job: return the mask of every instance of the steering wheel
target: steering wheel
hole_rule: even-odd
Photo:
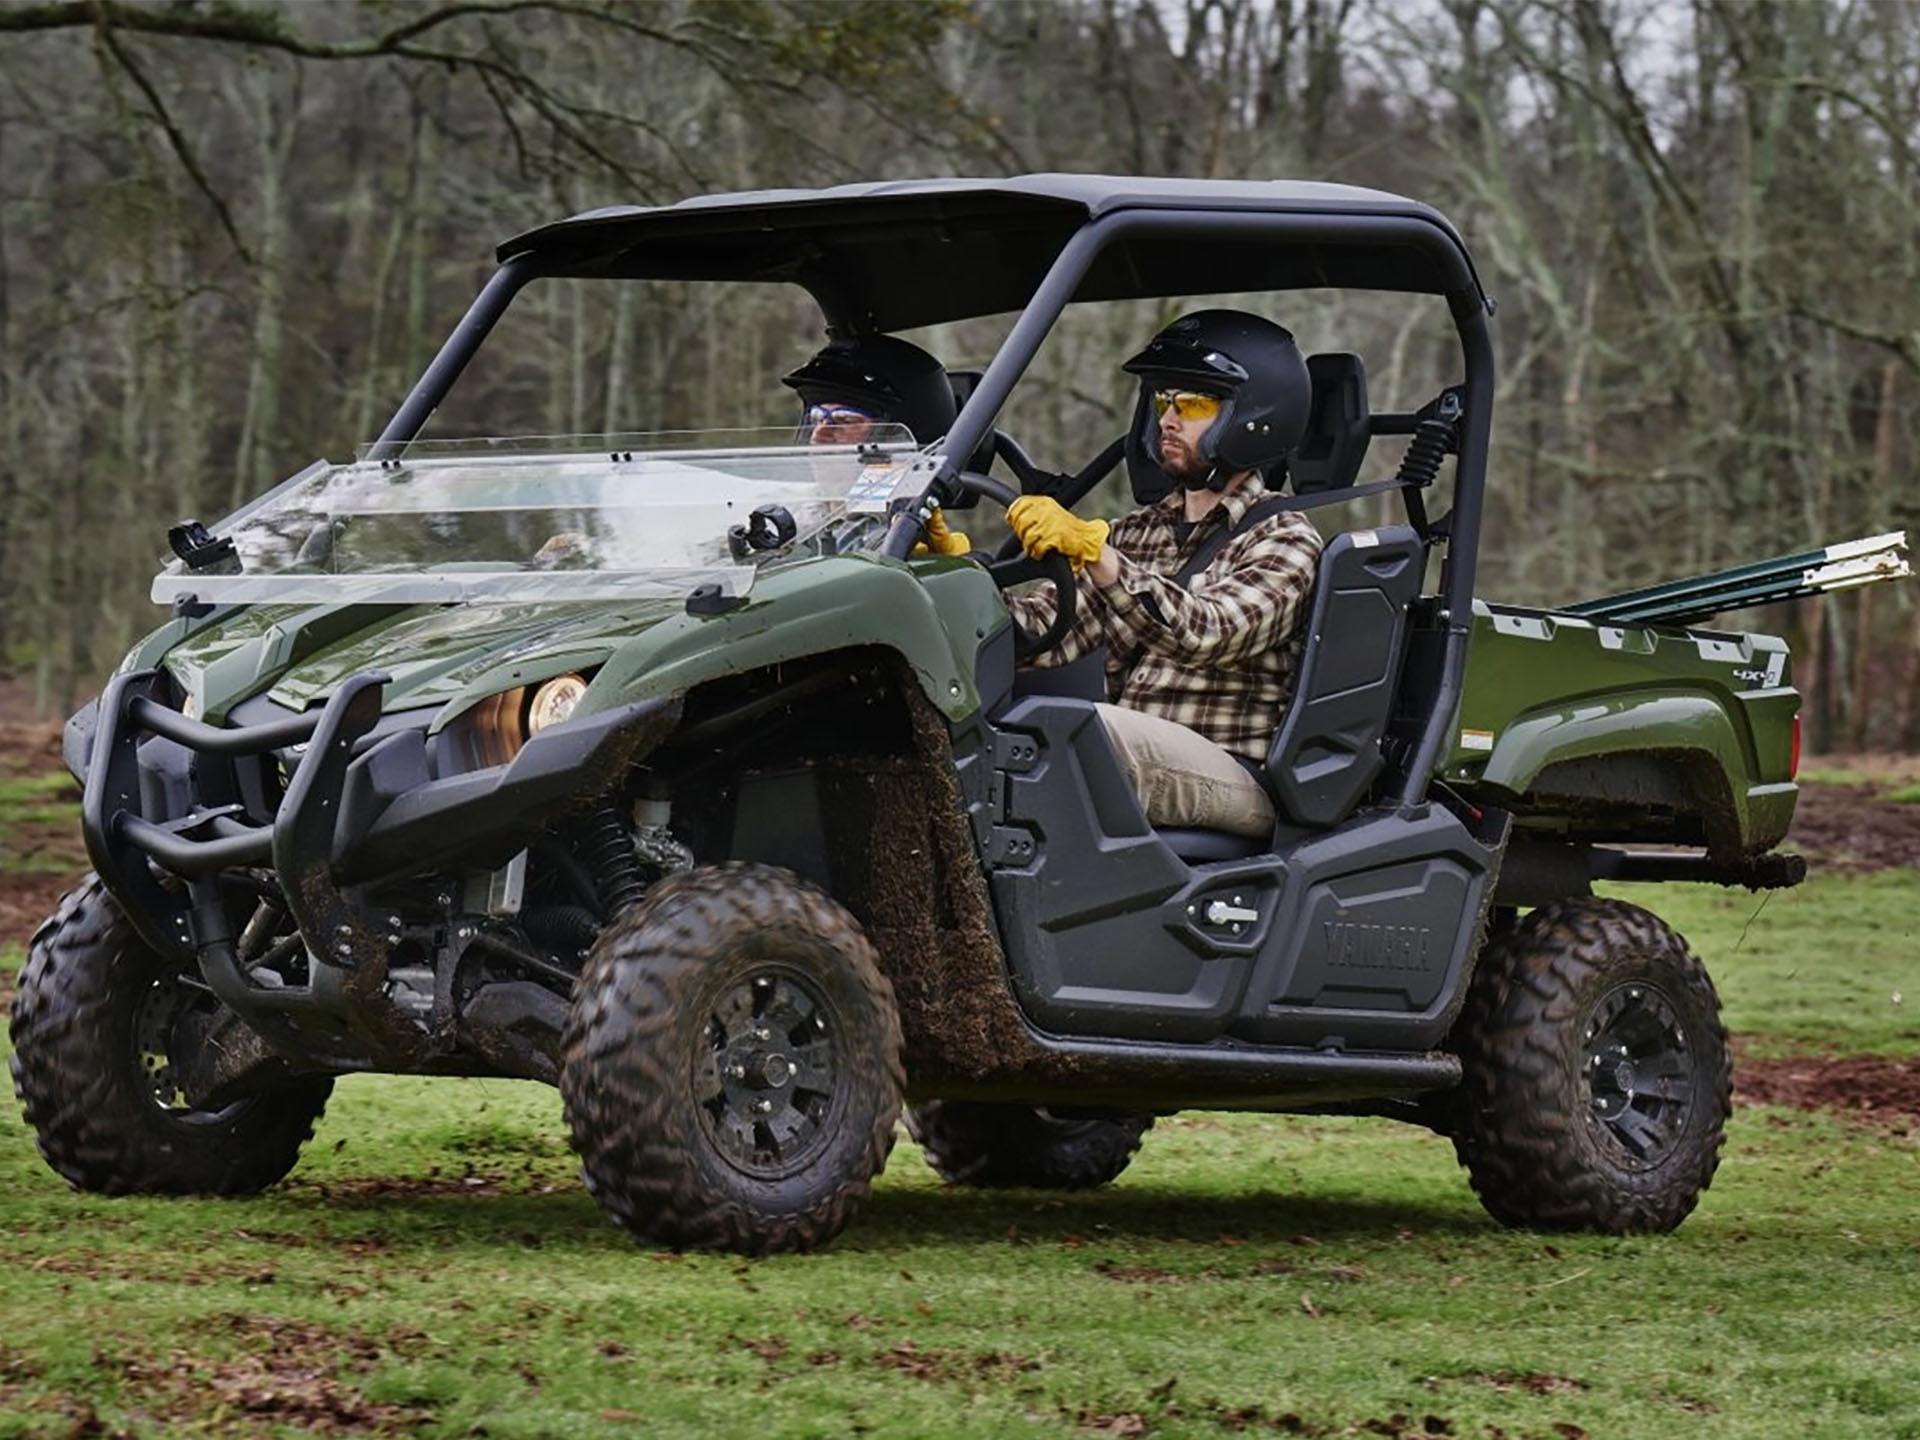
[[[1118,437],[1078,471],[1070,475],[1043,472],[1013,439],[996,429],[993,433],[996,455],[1005,460],[1019,482],[1023,493],[1050,495],[1070,506],[1088,493],[1118,465],[1125,456],[1127,436]],[[1018,540],[1011,537],[995,551],[995,559],[1011,559],[1019,553]]]
[[[1070,560],[1056,551],[1037,561],[1023,554],[981,563],[1002,590],[1036,579],[1048,579],[1055,587],[1056,605],[1053,622],[1040,635],[1030,635],[1015,622],[1014,639],[1016,658],[1024,660],[1056,647],[1063,641],[1074,623],[1077,603],[1077,584]],[[966,491],[992,500],[1007,508],[1020,496],[1009,485],[977,472],[963,471],[953,477],[953,483]]]

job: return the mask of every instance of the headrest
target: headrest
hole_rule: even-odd
[[[1296,495],[1349,487],[1354,483],[1370,442],[1369,411],[1364,364],[1359,354],[1328,353],[1308,356],[1307,363],[1312,389],[1306,433],[1288,464]]]

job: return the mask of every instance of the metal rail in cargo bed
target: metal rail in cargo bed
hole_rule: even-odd
[[[1682,624],[1734,610],[1910,576],[1906,531],[1897,531],[1769,559],[1707,575],[1680,580],[1560,607],[1562,612],[1592,620],[1640,623]]]

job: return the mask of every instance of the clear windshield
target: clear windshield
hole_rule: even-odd
[[[904,428],[887,425],[856,445],[795,445],[791,431],[435,443],[411,446],[398,459],[361,458],[345,466],[317,463],[213,527],[214,536],[232,541],[235,556],[194,569],[175,559],[155,579],[153,599],[164,604],[187,594],[212,603],[408,603],[682,597],[708,584],[724,595],[745,595],[760,567],[783,559],[874,548],[884,533],[888,510],[916,448]]]

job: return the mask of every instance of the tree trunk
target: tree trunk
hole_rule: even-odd
[[[1901,669],[1902,673],[1899,692],[1899,708],[1894,725],[1893,736],[1895,743],[1909,753],[1920,751],[1920,603],[1912,607],[1913,622]]]
[[[1825,607],[1823,596],[1815,595],[1798,602],[1805,636],[1804,648],[1795,669],[1796,678],[1803,697],[1803,731],[1808,748],[1815,753],[1824,753],[1832,747],[1828,718],[1828,687],[1825,681],[1826,646],[1824,642]]]
[[[13,458],[20,455],[17,391],[15,373],[18,361],[13,333],[10,278],[12,272],[8,240],[10,207],[0,206],[0,452]],[[0,658],[11,650],[12,620],[15,613],[14,598],[13,536],[18,510],[18,463],[0,464]],[[5,115],[0,112],[0,174],[10,175],[8,143],[10,132]]]
[[[232,504],[236,508],[269,479],[282,441],[278,434],[285,340],[287,265],[290,225],[287,183],[300,112],[298,84],[284,120],[275,115],[274,96],[281,87],[271,66],[252,72],[238,87],[237,108],[257,139],[259,224],[256,313],[242,425],[235,456]]]
[[[616,436],[633,428],[633,401],[629,391],[634,382],[632,374],[633,322],[637,298],[634,286],[622,286],[613,299],[613,316],[608,345],[605,392],[602,410],[602,432],[609,443]]]
[[[1879,587],[1870,585],[1860,590],[1855,631],[1856,649],[1852,684],[1853,698],[1852,746],[1858,752],[1870,748],[1873,717],[1876,712],[1875,675],[1884,671],[1879,650],[1874,642],[1873,619]],[[1897,487],[1896,465],[1898,441],[1897,411],[1900,363],[1890,358],[1881,367],[1875,437],[1872,497],[1893,494]],[[1878,505],[1869,504],[1869,525],[1877,528],[1879,521]]]
[[[1877,664],[1879,653],[1873,642],[1873,615],[1878,587],[1870,585],[1858,590],[1855,608],[1853,668],[1850,682],[1849,731],[1849,748],[1856,753],[1867,750],[1876,697],[1875,674],[1881,667]]]

